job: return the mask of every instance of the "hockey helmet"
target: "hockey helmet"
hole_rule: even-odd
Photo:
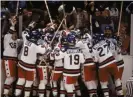
[[[69,35],[68,33],[67,40],[69,46],[74,46],[76,43],[76,39],[75,35],[74,35],[70,33]]]

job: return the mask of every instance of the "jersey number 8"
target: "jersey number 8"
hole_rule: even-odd
[[[24,48],[24,56],[28,56],[28,47],[26,45]]]

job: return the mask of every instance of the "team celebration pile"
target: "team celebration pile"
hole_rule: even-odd
[[[122,89],[122,84],[121,80],[124,67],[124,62],[121,53],[121,41],[118,33],[114,33],[114,28],[110,25],[106,25],[102,27],[103,33],[93,33],[93,30],[97,30],[92,28],[92,15],[89,16],[90,20],[86,16],[86,12],[78,7],[76,8],[62,4],[58,9],[60,18],[59,18],[58,22],[51,17],[49,9],[46,1],[45,3],[46,7],[50,21],[47,23],[45,28],[39,28],[38,25],[39,24],[41,15],[34,15],[31,20],[21,33],[21,37],[18,38],[16,27],[18,20],[18,15],[12,15],[10,19],[10,28],[7,34],[4,35],[3,44],[4,42],[3,60],[2,60],[5,71],[6,78],[4,84],[3,97],[67,97],[125,97]],[[115,88],[114,92],[109,86],[109,79],[111,79]],[[75,21],[74,17],[69,17],[76,14],[77,20]],[[94,6],[94,2],[90,2],[90,6]],[[99,24],[95,22],[96,27],[98,28]],[[96,9],[97,15],[100,10]],[[86,27],[90,25],[89,29]]]

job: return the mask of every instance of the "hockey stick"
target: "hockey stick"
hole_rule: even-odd
[[[18,14],[19,4],[19,0],[17,1],[16,12],[16,17]]]
[[[53,23],[50,12],[48,6],[47,2],[48,1],[44,0],[47,11],[50,19],[50,21],[53,25]],[[44,57],[39,63],[39,67],[41,63],[44,62],[45,62],[46,65],[48,66],[48,65],[44,59]]]
[[[66,16],[65,11],[64,5],[65,6],[63,2],[62,3],[63,7],[63,11],[64,17]],[[64,21],[66,27],[67,27],[66,18]]]
[[[51,23],[53,24],[53,23],[50,12],[48,6],[47,2],[48,1],[44,0],[45,2],[46,7],[50,20]]]
[[[90,33],[91,37],[93,34],[92,27],[93,29],[92,24],[92,15],[90,13]]]
[[[54,39],[60,28],[63,22],[66,17],[64,17],[61,22],[57,30],[56,31],[54,36],[52,40],[51,39],[50,47]],[[46,62],[44,59],[42,59],[39,64],[40,65],[43,61]],[[47,54],[47,53],[46,52],[46,54]]]
[[[55,38],[55,37],[58,32],[60,28],[63,23],[64,19],[65,21],[66,15],[62,20],[60,24],[55,33],[55,34],[50,43],[50,47],[52,43]]]
[[[117,36],[121,35],[120,34],[120,30],[121,20],[122,14],[123,4],[123,0],[121,3],[121,8],[120,15],[118,28],[118,32]]]

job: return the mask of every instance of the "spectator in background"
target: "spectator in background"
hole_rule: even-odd
[[[87,11],[83,10],[84,8],[84,3],[83,5],[82,1],[78,1],[75,6],[76,10],[76,21],[75,28],[77,29],[88,28],[89,26],[89,19]]]
[[[102,33],[101,29],[101,25],[99,21],[99,20],[101,16],[101,10],[100,12],[98,8],[96,8],[95,14],[92,18],[92,23],[93,29],[93,33]]]
[[[3,1],[1,3],[1,31],[2,37],[8,32],[9,24],[9,20],[8,20],[10,16],[10,14],[9,10],[6,5],[6,3],[7,2]]]
[[[133,15],[133,2],[132,2],[127,6],[126,10],[128,13],[132,13]]]
[[[112,26],[112,22],[110,17],[109,8],[105,8],[103,12],[102,10],[102,14],[100,19],[99,20],[101,24],[101,29],[103,33],[105,28],[107,26]]]
[[[30,10],[24,9],[23,12],[23,28],[26,28],[30,22],[31,20],[32,14],[32,10]]]
[[[8,7],[11,13],[16,13],[16,9],[18,1],[11,1],[8,3]],[[26,1],[19,1],[19,8],[25,8],[26,6]]]
[[[130,37],[127,33],[127,28],[128,26],[124,23],[122,22],[120,26],[120,40],[122,44],[121,48],[122,52],[123,55],[129,54],[127,53],[130,42]]]
[[[113,17],[118,17],[119,16],[119,12],[117,6],[116,8],[116,3],[114,3],[112,7],[111,7],[109,11],[110,11],[110,16]]]
[[[110,6],[110,17],[111,17],[114,29],[114,32],[117,32],[118,28],[119,18],[119,11],[117,7],[116,6],[116,1],[111,8]]]
[[[59,16],[59,21],[60,23],[64,16],[63,9],[65,11],[66,19],[66,21],[64,23],[63,25],[62,23],[63,29],[68,30],[73,30],[75,28],[76,20],[76,15],[75,8],[71,3],[67,3],[63,5],[61,5],[58,9],[58,11],[60,15],[59,14],[60,18]],[[65,26],[65,24],[66,24],[66,25]]]

